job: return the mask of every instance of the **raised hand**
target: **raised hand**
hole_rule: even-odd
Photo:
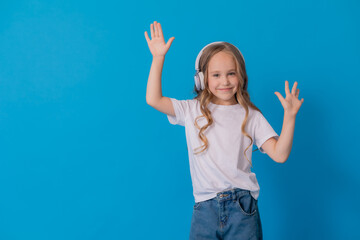
[[[165,56],[172,43],[172,42],[175,38],[176,37],[172,37],[167,41],[169,42],[165,43],[160,23],[154,21],[154,24],[150,24],[151,40],[150,39],[146,31],[145,32],[145,37],[148,44],[150,50],[153,56],[153,57],[160,56]]]
[[[304,101],[303,97],[300,101],[298,98],[300,89],[296,89],[297,84],[296,80],[295,82],[292,89],[291,93],[290,93],[288,81],[285,81],[285,88],[286,96],[285,100],[279,92],[275,92],[275,93],[279,99],[286,113],[291,115],[296,116],[296,115]]]

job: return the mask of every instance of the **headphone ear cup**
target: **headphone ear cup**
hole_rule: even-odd
[[[201,89],[200,83],[201,85],[199,77],[197,71],[194,76],[195,84],[197,90],[200,91]]]
[[[204,77],[203,72],[199,72],[198,74],[200,82],[201,88],[203,91],[205,88]]]

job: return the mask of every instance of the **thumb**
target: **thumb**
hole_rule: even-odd
[[[277,96],[281,103],[282,101],[283,103],[284,99],[280,93],[279,92],[275,92],[273,93]]]
[[[175,38],[176,37],[171,37],[168,41],[166,45],[167,45],[168,49],[170,47],[172,43]]]

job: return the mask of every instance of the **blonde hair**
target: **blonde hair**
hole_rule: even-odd
[[[217,53],[221,51],[232,55],[236,65],[236,74],[239,80],[238,90],[235,95],[235,98],[238,104],[239,104],[246,110],[245,118],[241,126],[241,130],[244,135],[249,138],[251,142],[249,146],[244,150],[244,154],[252,168],[252,164],[247,157],[246,154],[247,149],[253,144],[253,140],[249,134],[245,131],[245,127],[248,119],[249,111],[249,107],[260,112],[261,113],[260,109],[259,109],[250,101],[250,97],[247,88],[248,77],[247,76],[245,67],[245,63],[239,52],[236,47],[229,43],[225,42],[213,44],[205,48],[199,60],[199,66],[204,75],[205,90],[197,90],[196,85],[194,88],[194,92],[198,95],[193,98],[199,100],[200,104],[200,109],[203,115],[196,117],[195,122],[195,126],[200,130],[198,135],[200,140],[205,144],[195,149],[204,148],[199,152],[194,154],[198,154],[204,151],[208,148],[208,141],[205,135],[204,136],[204,131],[213,123],[213,119],[210,111],[207,107],[208,105],[214,97],[210,90],[208,86],[208,65],[212,57]],[[200,117],[205,117],[207,121],[207,124],[200,128],[197,122]]]

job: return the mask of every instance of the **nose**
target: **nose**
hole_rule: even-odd
[[[222,82],[222,84],[226,86],[230,84],[229,78],[227,76],[223,78],[221,82]]]

